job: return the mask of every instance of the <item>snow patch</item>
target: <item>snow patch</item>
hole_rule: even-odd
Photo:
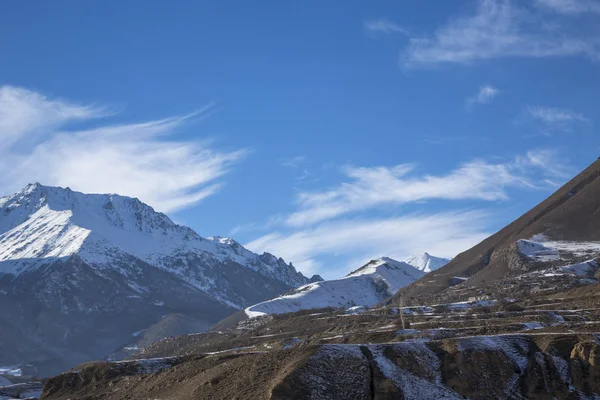
[[[533,259],[537,261],[555,261],[560,259],[559,253],[555,248],[547,247],[540,243],[527,240],[518,240],[517,243],[518,249],[521,254],[529,258]]]
[[[18,377],[22,376],[22,371],[20,367],[21,366],[0,366],[0,375],[14,376],[18,376]]]
[[[584,242],[562,241],[551,241],[542,235],[536,235],[530,240],[518,240],[517,245],[520,253],[529,258],[536,261],[549,262],[551,261],[566,260],[573,257],[586,257],[595,258],[600,256],[600,242]]]
[[[433,352],[423,343],[415,342],[395,345],[394,350],[402,352],[409,353],[417,359],[420,364],[424,365],[428,373],[433,378],[430,380],[425,379],[400,368],[384,355],[385,345],[377,346],[368,346],[376,364],[385,377],[393,381],[401,390],[406,400],[434,399],[454,400],[457,399],[462,399],[462,396],[444,386],[441,381],[440,362]]]
[[[159,372],[165,369],[171,368],[177,360],[177,357],[164,357],[162,358],[138,359],[134,360],[130,360],[116,361],[115,364],[128,365],[134,365],[138,367],[138,372],[142,374],[149,374]]]

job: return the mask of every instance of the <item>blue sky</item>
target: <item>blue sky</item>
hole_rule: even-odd
[[[255,251],[269,251],[292,262],[303,271],[335,278],[370,258],[385,255],[398,258],[425,251],[448,257],[465,250],[539,202],[600,155],[597,124],[600,95],[600,0],[474,0],[449,2],[406,0],[393,2],[323,1],[115,2],[85,1],[43,2],[33,6],[19,2],[5,3],[0,11],[0,141],[1,193],[10,193],[33,181],[89,192],[114,192],[138,197],[205,236],[231,236]]]

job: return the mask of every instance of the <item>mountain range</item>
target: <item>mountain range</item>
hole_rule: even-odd
[[[258,399],[518,399],[598,399],[600,388],[600,310],[600,159],[533,209],[482,242],[429,273],[438,265],[424,255],[401,262],[384,257],[370,262],[342,279],[305,284],[280,297],[249,306],[234,315],[245,314],[246,318],[228,318],[204,333],[167,338],[146,346],[128,360],[110,363],[86,363],[47,381],[43,399],[81,398],[90,393],[101,399],[137,398]],[[363,308],[360,304],[377,303],[377,307]],[[308,311],[304,308],[335,307]]]
[[[282,296],[245,308],[245,312],[250,318],[268,314],[277,314],[295,312],[302,310],[328,307],[339,308],[366,307],[372,306],[389,298],[401,288],[406,286],[425,276],[427,272],[438,269],[451,260],[434,257],[426,253],[418,256],[411,256],[403,262],[384,257],[371,261],[355,271],[340,279],[317,282],[302,286]]]
[[[18,193],[0,198],[0,339],[0,365],[31,364],[37,367],[36,374],[54,373],[82,361],[101,358],[115,349],[131,341],[134,334],[146,331],[162,331],[150,328],[168,317],[187,321],[179,326],[201,332],[234,311],[273,297],[321,278],[316,276],[309,280],[284,260],[267,253],[260,255],[251,252],[232,239],[219,237],[203,238],[189,228],[175,224],[166,215],[157,212],[137,199],[113,194],[83,194],[66,188],[48,187],[36,183],[29,185]],[[184,330],[167,330],[170,335],[188,333]]]
[[[217,322],[241,309],[250,317],[267,314],[290,312],[309,308],[371,306],[388,298],[398,290],[448,262],[425,253],[400,262],[385,257],[372,261],[344,278],[325,282],[318,275],[308,278],[282,259],[268,253],[258,255],[246,249],[233,239],[216,236],[203,238],[191,229],[174,223],[165,215],[136,199],[114,194],[83,194],[66,188],[50,187],[35,183],[14,194],[0,198],[0,365],[24,365],[28,375],[54,374],[80,362],[107,357],[123,357],[164,337],[205,331]]]

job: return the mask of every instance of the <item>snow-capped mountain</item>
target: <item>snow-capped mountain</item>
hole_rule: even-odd
[[[409,257],[404,260],[404,262],[413,266],[421,271],[428,273],[436,270],[442,267],[451,261],[451,259],[441,258],[432,256],[426,252],[419,255],[414,255]]]
[[[114,267],[115,261],[132,256],[173,273],[203,291],[214,292],[214,283],[200,272],[190,268],[189,254],[193,254],[207,262],[235,262],[268,277],[276,279],[290,286],[299,286],[310,281],[281,259],[267,253],[260,256],[251,252],[232,239],[219,237],[203,238],[189,228],[175,224],[165,215],[157,212],[137,199],[111,194],[107,195],[85,194],[65,189],[32,184],[20,192],[0,199],[0,273],[10,273],[16,275],[45,263],[77,254],[83,261],[100,269]],[[235,299],[219,293],[225,303],[235,305]]]
[[[158,322],[163,316],[173,313],[188,315],[204,323],[213,323],[239,308],[273,297],[311,281],[281,259],[267,253],[260,255],[251,252],[232,239],[218,237],[204,238],[189,228],[175,224],[166,215],[157,212],[137,199],[111,194],[85,194],[66,189],[32,184],[15,194],[0,198],[0,321],[10,321],[11,338],[20,337],[21,342],[10,345],[0,336],[0,366],[31,361],[29,355],[49,362],[38,349],[41,343],[55,351],[58,347],[82,360],[100,357],[127,342],[133,333]],[[96,335],[98,329],[106,333]],[[85,335],[95,335],[100,337],[90,338]]]
[[[426,274],[426,273],[405,262],[401,262],[385,257],[371,261],[362,267],[343,278],[339,279],[313,283],[297,288],[291,293],[266,301],[256,304],[245,309],[246,315],[252,318],[267,314],[278,314],[298,311],[306,309],[330,307],[345,308],[356,306],[372,306],[390,297],[401,288],[412,283]]]

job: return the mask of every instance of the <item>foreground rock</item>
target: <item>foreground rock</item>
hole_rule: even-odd
[[[207,399],[430,399],[517,399],[597,399],[600,392],[600,345],[596,335],[540,334],[521,334],[466,337],[425,342],[417,341],[369,345],[338,344],[315,346],[302,346],[280,351],[217,354],[121,363],[99,363],[82,366],[79,370],[58,376],[47,382],[42,399],[117,399],[132,398]]]

